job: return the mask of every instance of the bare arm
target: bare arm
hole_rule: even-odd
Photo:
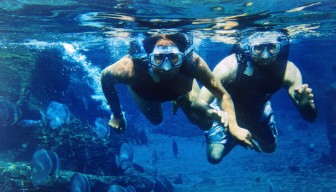
[[[106,98],[107,102],[110,107],[113,114],[113,118],[111,119],[109,123],[111,127],[118,131],[123,131],[125,128],[125,121],[123,118],[122,109],[121,111],[120,102],[117,92],[115,88],[115,84],[122,83],[128,83],[129,81],[132,69],[131,66],[132,60],[126,57],[123,58],[117,62],[109,66],[104,69],[101,75],[101,84],[103,92]]]
[[[283,84],[295,105],[303,118],[304,119],[308,121],[313,121],[316,119],[317,115],[317,110],[314,101],[314,96],[311,88],[306,84],[302,84],[302,77],[299,69],[292,62],[288,61]]]
[[[202,72],[199,76],[199,79],[204,86],[201,90],[195,102],[195,108],[198,108],[198,111],[204,111],[198,114],[205,116],[208,119],[210,116],[210,120],[216,120],[213,118],[214,110],[209,105],[215,96],[220,103],[221,109],[225,110],[228,114],[228,118],[229,130],[232,136],[236,138],[245,146],[249,146],[253,149],[253,146],[250,140],[251,136],[250,132],[246,129],[240,128],[237,123],[235,111],[233,102],[231,97],[222,85],[234,79],[236,74],[237,68],[237,62],[234,55],[230,55],[220,62],[215,68],[212,75],[208,67],[202,67]],[[207,74],[205,79],[202,74]]]

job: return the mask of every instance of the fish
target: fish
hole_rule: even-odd
[[[71,192],[89,192],[91,191],[89,179],[88,180],[87,176],[79,173],[74,173],[71,180]]]
[[[274,187],[272,181],[271,182],[270,178],[267,178],[267,183],[269,188],[269,192],[274,192]]]
[[[153,150],[152,155],[152,162],[155,167],[157,165],[158,157],[156,150]]]
[[[43,124],[42,120],[33,120],[23,119],[25,120],[20,120],[17,124],[18,126],[25,127],[43,127]]]
[[[53,177],[57,176],[58,171],[59,169],[60,163],[59,158],[57,154],[58,153],[56,153],[52,151],[47,151],[48,154],[52,162],[52,166],[51,170],[49,174],[51,176],[55,176]]]
[[[125,188],[127,192],[136,192],[136,189],[131,185],[127,185],[129,186],[125,186],[127,187]]]
[[[108,192],[127,192],[127,190],[123,187],[119,185],[111,185],[109,188]]]
[[[131,144],[126,143],[123,143],[120,148],[119,155],[119,157],[120,161],[127,160],[131,161],[132,163],[133,159],[133,151],[130,145]]]
[[[49,123],[49,127],[53,129],[55,129],[66,123],[67,123],[70,121],[70,117],[71,115],[68,107],[65,105],[64,104],[53,101],[48,105],[46,112],[46,115]]]
[[[138,132],[138,143],[141,145],[147,145],[148,143],[148,137],[145,131],[146,130],[142,130]]]
[[[33,156],[30,163],[31,169],[31,177],[32,183],[34,187],[40,186],[48,182],[49,176],[54,176],[56,175],[59,168],[59,160],[57,154],[53,152],[48,151],[44,149],[38,149],[33,155]]]
[[[46,127],[46,126],[48,122],[46,115],[41,111],[39,111],[41,116],[41,119],[37,120],[29,119],[24,119],[17,122],[17,125],[21,127],[28,127],[39,128]]]
[[[178,148],[177,144],[175,140],[173,140],[173,152],[176,159],[178,155]]]
[[[119,156],[117,159],[117,164],[118,168],[122,170],[122,171],[126,171],[127,169],[131,167],[140,172],[145,172],[145,169],[141,166],[133,162],[133,151],[131,147],[128,143],[123,143],[120,148]]]
[[[119,168],[123,171],[125,171],[132,166],[132,162],[130,160],[126,159],[120,160],[119,158],[119,163],[118,168]]]
[[[18,122],[22,115],[22,113],[19,107],[15,104],[11,102],[4,99],[0,98],[0,128],[6,128],[10,127],[14,125]]]
[[[106,137],[109,133],[110,129],[108,123],[105,119],[99,117],[95,119],[95,128],[94,126],[93,130],[96,134],[99,137],[97,138],[102,138]]]

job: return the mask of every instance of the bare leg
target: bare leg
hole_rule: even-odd
[[[132,96],[136,102],[140,110],[144,115],[152,124],[156,125],[160,124],[163,120],[163,108],[161,103],[159,102],[155,102],[146,100],[140,97],[130,88],[129,89],[129,90]]]
[[[224,157],[233,149],[233,147],[229,147],[225,148],[224,144],[218,143],[214,143],[210,144],[207,144],[206,148],[207,152],[207,157],[209,162],[213,164],[217,164],[221,162]]]
[[[180,97],[175,101],[177,104],[183,111],[189,120],[193,123],[197,125],[197,121],[198,122],[200,118],[192,112],[192,110],[191,105],[195,98],[197,97],[200,90],[200,89],[196,81],[197,80],[194,80],[192,89],[189,93],[184,95]]]

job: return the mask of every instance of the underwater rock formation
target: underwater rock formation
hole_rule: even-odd
[[[32,76],[32,72],[35,67],[35,59],[31,51],[25,48],[20,48],[16,47],[14,51],[9,48],[0,50],[0,84],[1,82],[0,91],[0,95],[7,100],[13,102],[21,101],[25,97],[29,94]]]
[[[75,176],[80,173],[64,170],[60,170],[57,176],[51,179],[43,185],[35,187],[32,185],[30,173],[31,173],[31,168],[29,164],[20,162],[8,162],[0,161],[0,172],[2,173],[0,176],[0,191],[18,191],[41,192],[52,192],[69,191],[73,185],[73,181]],[[125,187],[131,186],[137,191],[152,191],[154,183],[148,178],[143,175],[135,175],[115,176],[89,175],[81,173],[79,174],[83,176],[88,179],[91,191],[107,191],[111,185],[117,185]]]
[[[44,103],[48,103],[51,101],[61,101],[64,96],[69,84],[70,76],[70,69],[65,66],[66,62],[67,61],[63,60],[62,54],[59,49],[53,48],[55,49],[48,49],[40,51],[36,54],[36,59],[35,68],[32,73],[32,77],[31,86],[32,94],[38,99]]]

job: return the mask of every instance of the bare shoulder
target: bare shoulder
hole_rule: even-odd
[[[301,74],[299,69],[298,68],[293,62],[289,61],[288,60],[286,69],[285,74],[285,81],[286,79],[288,80],[292,79],[301,78]]]
[[[283,82],[285,87],[290,87],[294,85],[301,84],[302,84],[302,78],[300,70],[298,68],[293,62],[289,61],[288,60],[285,73],[284,82]]]
[[[207,66],[207,64],[201,56],[195,52],[191,53],[193,54],[192,57],[192,62],[193,62],[195,66],[202,67]]]
[[[125,56],[113,64],[104,69],[104,71],[113,75],[113,76],[122,77],[131,77],[134,73],[134,66],[133,61],[130,57],[126,56]]]
[[[238,63],[235,54],[231,54],[220,61],[214,69],[213,71],[215,75],[221,79],[231,78],[235,78],[235,75],[238,67]]]

